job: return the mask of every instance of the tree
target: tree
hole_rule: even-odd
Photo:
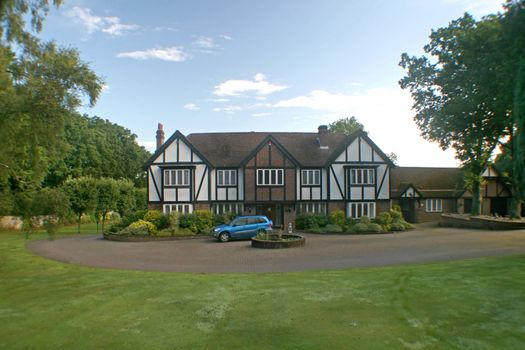
[[[501,64],[505,59],[505,52],[501,50],[503,32],[499,16],[488,16],[477,22],[467,13],[463,17],[451,22],[448,27],[432,31],[429,44],[424,47],[425,53],[430,56],[412,57],[405,53],[402,55],[400,65],[407,70],[407,75],[398,82],[403,89],[409,89],[414,100],[415,121],[424,138],[437,143],[444,149],[451,147],[455,149],[457,158],[462,162],[470,182],[473,195],[472,214],[480,214],[482,173],[488,164],[492,154],[501,139],[512,134],[511,97],[504,87],[508,87],[509,79],[508,67]]]
[[[64,183],[64,192],[68,195],[71,209],[77,216],[78,220],[78,233],[80,233],[80,224],[82,215],[91,211],[97,206],[97,190],[94,179],[87,177],[83,177],[81,178],[73,179],[69,180]]]
[[[95,178],[107,177],[117,179],[128,179],[132,181],[138,186],[145,186],[146,182],[145,172],[142,167],[151,154],[143,147],[138,145],[136,140],[137,136],[124,127],[106,120],[96,117],[81,116],[73,112],[65,122],[65,141],[67,145],[63,157],[53,164],[45,180],[46,185],[55,186],[60,184],[68,178],[72,177],[91,176]]]
[[[328,126],[329,131],[334,132],[342,133],[348,135],[349,135],[360,129],[364,131],[364,126],[353,116],[349,118],[348,117],[342,118],[332,123]]]
[[[117,210],[117,204],[119,199],[120,191],[118,182],[116,180],[109,178],[103,178],[95,180],[95,184],[97,193],[97,197],[95,209],[97,224],[97,232],[98,230],[99,215],[102,217],[102,232],[104,232],[105,220],[108,213],[113,210]]]
[[[69,199],[64,191],[58,188],[42,188],[36,195],[34,200],[36,203],[38,214],[44,216],[44,226],[48,234],[49,239],[53,239],[59,228],[63,223],[63,221],[69,210]]]
[[[102,80],[81,60],[77,51],[71,48],[58,48],[54,42],[41,42],[30,32],[26,30],[25,20],[29,18],[33,32],[41,31],[43,20],[49,9],[50,1],[6,0],[0,2],[0,119],[3,123],[0,132],[0,189],[7,199],[0,199],[0,207],[7,211],[16,210],[16,195],[23,195],[22,188],[39,189],[50,165],[60,159],[65,147],[63,135],[65,117],[80,106],[83,98],[87,97],[91,105],[95,104],[102,87]],[[58,6],[62,1],[56,0],[52,3]]]

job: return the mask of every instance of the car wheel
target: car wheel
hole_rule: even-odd
[[[229,240],[229,234],[227,233],[221,233],[219,236],[219,241],[222,242],[228,242]]]

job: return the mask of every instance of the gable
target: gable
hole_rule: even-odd
[[[378,163],[385,163],[391,166],[395,166],[391,161],[367,135],[365,131],[359,130],[348,137],[348,141],[340,148],[334,152],[334,156],[328,160],[327,165],[334,162],[339,163],[359,162]]]
[[[154,164],[173,163],[205,163],[209,165],[209,161],[198,151],[184,135],[177,130],[148,160],[145,165],[145,169]]]

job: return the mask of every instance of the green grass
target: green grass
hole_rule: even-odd
[[[88,268],[56,262],[35,256],[27,252],[22,233],[0,232],[0,349],[11,349],[294,349],[525,349],[525,257],[486,258],[424,265],[297,273],[255,274],[201,274],[161,273]],[[32,238],[45,239],[45,234],[39,233]]]

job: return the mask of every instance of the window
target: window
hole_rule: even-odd
[[[373,202],[352,202],[354,203],[350,203],[350,216],[353,218],[360,218],[363,216],[367,216],[371,218],[375,218],[375,203]]]
[[[426,212],[442,212],[442,199],[427,199],[426,202]]]
[[[299,203],[298,208],[299,213],[303,214],[306,213],[325,214],[326,212],[325,207],[326,209],[326,205],[325,203],[315,202],[309,202],[307,203]]]
[[[257,185],[270,186],[283,186],[283,169],[257,169]]]
[[[375,183],[375,169],[351,169],[350,172],[350,184],[353,185],[371,185]]]
[[[174,170],[164,170],[164,185],[167,186],[189,186],[190,184],[190,170],[188,169],[178,169]]]
[[[194,212],[193,211],[193,205],[189,204],[165,204],[164,207],[164,214],[168,214],[172,212],[177,212],[185,214]]]
[[[302,185],[311,186],[316,186],[320,185],[320,170],[302,170]]]
[[[237,184],[237,170],[217,170],[217,185],[220,186],[236,186]]]
[[[232,213],[239,214],[243,212],[244,211],[244,207],[242,203],[215,203],[217,204],[213,204],[213,209],[214,213],[220,215],[228,213]]]

